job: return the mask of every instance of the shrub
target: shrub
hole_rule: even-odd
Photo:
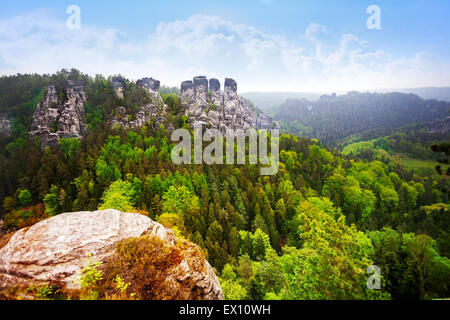
[[[12,211],[17,205],[16,198],[14,197],[5,197],[3,203],[3,207],[5,211],[5,212]]]
[[[195,246],[190,245],[183,241],[175,245],[166,242],[157,237],[141,236],[143,237],[123,240],[117,245],[115,253],[105,262],[104,273],[104,279],[100,281],[97,289],[100,294],[100,298],[128,299],[133,298],[140,300],[197,299],[201,298],[201,293],[194,282],[192,284],[188,278],[181,286],[179,286],[170,281],[169,275],[176,266],[177,268],[183,259],[203,259],[203,253]],[[198,272],[203,272],[203,269],[197,269]],[[202,264],[197,268],[203,268]]]
[[[36,297],[41,300],[46,300],[55,299],[59,291],[58,287],[55,285],[42,285],[44,286],[37,287],[36,290]]]
[[[80,297],[83,300],[97,300],[99,295],[98,291],[94,289],[97,282],[103,279],[103,271],[99,269],[103,263],[100,261],[94,262],[90,259],[85,267],[81,271],[81,276],[79,280],[82,287]]]
[[[65,156],[66,158],[70,158],[75,154],[79,152],[81,148],[81,141],[77,138],[62,138],[58,140],[60,148],[60,149]]]
[[[49,217],[49,214],[45,212],[43,204],[37,204],[37,205],[21,209],[11,211],[5,214],[4,221],[4,229],[19,229],[32,226],[40,221],[45,219]]]
[[[52,186],[49,193],[45,195],[44,199],[45,209],[47,213],[51,216],[53,216],[59,213],[58,192],[58,187],[56,186]]]
[[[119,210],[125,212],[135,212],[134,203],[136,196],[136,192],[135,188],[132,183],[127,181],[117,180],[111,184],[109,188],[105,191],[102,198],[103,202],[99,209],[100,210],[110,209],[114,209]]]
[[[22,206],[20,207],[24,207],[29,204],[32,200],[32,196],[29,190],[25,189],[26,190],[21,190],[18,196],[19,204]]]

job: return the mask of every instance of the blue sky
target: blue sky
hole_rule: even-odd
[[[59,69],[75,67],[86,73],[110,75],[120,73],[133,80],[148,75],[160,79],[164,84],[178,86],[181,81],[200,74],[219,78],[232,77],[238,81],[241,91],[337,91],[403,87],[450,86],[450,25],[448,18],[450,11],[450,1],[438,0],[418,1],[410,0],[382,1],[378,0],[302,1],[287,0],[167,1],[105,1],[33,1],[2,2],[0,6],[0,74],[39,72],[53,72]],[[78,5],[81,10],[81,30],[69,30],[66,26],[67,15],[66,8],[70,5]],[[381,30],[369,30],[365,24],[369,16],[365,11],[370,4],[381,8]]]

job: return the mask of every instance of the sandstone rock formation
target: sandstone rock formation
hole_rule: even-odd
[[[125,88],[126,82],[125,84],[125,79],[119,76],[115,76],[117,77],[112,77],[111,82],[112,80],[112,86],[117,96],[122,99],[123,97],[124,99],[124,95],[123,93]]]
[[[82,269],[86,264],[90,253],[92,261],[103,261],[109,257],[120,240],[139,237],[145,235],[158,237],[162,240],[173,245],[179,241],[171,230],[167,229],[145,216],[134,213],[125,213],[115,210],[103,210],[105,211],[65,213],[43,221],[29,228],[17,231],[0,251],[0,288],[37,282],[58,282],[75,289]],[[174,290],[188,290],[193,283],[196,289],[200,289],[205,299],[223,299],[222,291],[218,280],[208,262],[203,259],[190,259],[185,257],[182,261],[167,274],[167,279]]]
[[[136,84],[141,87],[147,90],[151,99],[151,103],[148,104],[139,108],[134,120],[130,120],[126,108],[120,107],[116,109],[116,115],[111,122],[111,128],[118,125],[127,128],[139,128],[152,121],[153,118],[155,128],[157,128],[164,122],[166,114],[166,107],[159,93],[160,81],[150,78],[144,78],[137,81]],[[121,90],[116,89],[116,93],[123,98],[123,89]]]
[[[204,76],[199,76],[190,81],[184,81],[181,85],[181,100],[183,105],[184,113],[188,119],[192,127],[199,126],[205,129],[210,128],[218,129],[225,133],[227,129],[248,129],[252,128],[257,129],[280,129],[279,124],[271,119],[270,117],[240,98],[237,92],[237,83],[232,79],[225,79],[224,91],[222,92],[219,80],[213,78],[209,80]],[[152,78],[144,78],[135,83],[148,91],[152,99],[151,103],[140,108],[134,120],[130,120],[129,115],[124,107],[120,107],[116,109],[116,116],[111,122],[112,127],[119,125],[125,128],[138,128],[154,120],[154,128],[158,128],[167,119],[167,106],[165,106],[159,92],[160,82]],[[113,83],[115,83],[114,88],[119,88],[120,81],[116,79]],[[116,89],[116,94],[120,95],[123,90]]]
[[[136,84],[141,87],[147,90],[149,93],[153,101],[153,103],[161,102],[162,101],[161,97],[159,93],[160,85],[160,81],[152,78],[144,78],[142,79],[137,81]]]
[[[432,122],[428,125],[428,132],[434,134],[438,133],[441,134],[446,134],[450,133],[450,117],[448,117],[446,118],[441,120],[439,119]]]
[[[236,81],[226,78],[222,92],[219,80],[199,76],[190,81],[184,81],[181,85],[181,95],[182,107],[180,115],[184,114],[192,127],[199,126],[203,128],[214,128],[225,132],[229,129],[279,129],[279,124],[270,117],[240,98],[237,92],[238,87]],[[60,96],[53,84],[49,84],[44,100],[37,105],[33,118],[33,122],[29,135],[32,139],[38,135],[41,139],[41,145],[43,149],[48,146],[52,148],[57,147],[59,138],[75,137],[81,139],[86,135],[88,129],[84,119],[85,115],[86,89],[69,80],[64,90],[64,101],[60,101]],[[144,78],[137,81],[137,85],[147,90],[151,99],[150,103],[140,107],[136,114],[132,114],[123,106],[116,108],[115,113],[110,122],[111,128],[118,126],[136,129],[150,123],[156,129],[168,119],[168,109],[159,93],[160,82],[152,78]],[[120,76],[114,76],[110,81],[116,95],[123,99],[127,81]],[[0,133],[6,133],[10,131],[9,121],[0,119]],[[167,129],[172,130],[170,122]]]
[[[1,135],[10,136],[11,134],[11,124],[7,117],[8,116],[4,114],[0,114],[0,133]]]
[[[224,92],[220,92],[220,84],[219,80],[213,78],[208,81],[204,76],[194,77],[193,81],[184,81],[181,85],[181,98],[183,105],[186,109],[185,114],[191,122],[192,127],[199,126],[218,129],[224,132],[228,129],[248,129],[253,128],[257,130],[262,129],[279,129],[279,124],[275,122],[268,116],[257,109],[249,105],[247,102],[240,98],[237,92],[237,84],[235,80],[229,78],[225,79]]]
[[[43,149],[47,146],[57,147],[59,138],[71,138],[73,137],[81,139],[87,134],[87,125],[84,120],[85,113],[86,93],[84,88],[69,80],[65,89],[65,101],[61,101],[54,85],[49,84],[44,100],[38,104],[34,113],[32,126],[29,135],[33,138],[37,136],[41,137],[41,145]]]

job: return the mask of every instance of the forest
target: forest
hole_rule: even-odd
[[[284,131],[292,134],[314,138],[331,147],[338,147],[345,143],[349,138],[357,136],[361,140],[369,140],[385,136],[402,127],[414,125],[419,123],[426,124],[437,119],[442,119],[449,116],[450,103],[444,101],[430,100],[425,100],[416,95],[395,92],[387,93],[370,93],[350,92],[345,95],[324,95],[317,101],[309,101],[305,99],[288,99],[278,107],[274,107],[270,112],[281,125]]]
[[[109,127],[108,123],[116,106],[123,105],[131,110],[145,103],[149,97],[132,83],[128,83],[122,100],[115,98],[111,80],[98,75],[93,78],[72,70],[51,75],[20,75],[0,78],[0,113],[6,113],[13,123],[12,136],[0,138],[0,189],[1,217],[8,232],[31,226],[41,220],[65,212],[93,210],[110,208],[143,214],[175,231],[178,236],[196,243],[204,252],[219,278],[226,299],[248,300],[371,299],[433,299],[450,297],[450,245],[449,180],[445,175],[429,176],[412,171],[392,158],[344,154],[327,146],[353,134],[376,128],[379,123],[385,123],[386,130],[426,117],[413,106],[424,104],[417,97],[390,95],[387,99],[408,98],[408,112],[395,112],[386,120],[381,103],[369,106],[381,117],[376,119],[366,115],[364,123],[357,113],[344,124],[330,114],[326,117],[310,117],[316,121],[325,121],[330,130],[313,133],[319,139],[310,139],[303,129],[280,135],[280,170],[276,176],[260,176],[259,165],[174,165],[170,159],[173,146],[167,126],[154,127],[150,124],[135,130]],[[36,104],[44,98],[45,87],[51,82],[60,89],[68,79],[84,83],[87,92],[86,119],[89,126],[89,135],[81,141],[74,138],[60,139],[58,149],[41,149],[39,139],[29,140],[27,133]],[[186,119],[177,115],[180,104],[176,90],[164,87],[163,98],[173,111],[171,119],[175,128],[186,127]],[[382,285],[380,291],[367,288],[368,269],[373,265],[381,269]],[[448,106],[430,101],[431,118],[441,115]],[[410,148],[407,144],[392,143],[399,148]],[[293,124],[285,121],[286,128]],[[399,121],[401,115],[407,119]]]

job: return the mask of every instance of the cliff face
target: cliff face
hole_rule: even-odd
[[[80,285],[79,280],[81,271],[86,265],[88,260],[105,262],[114,257],[117,252],[117,245],[127,240],[146,238],[150,239],[156,238],[177,257],[159,278],[164,282],[164,286],[157,287],[171,292],[150,292],[158,289],[145,283],[132,283],[148,291],[146,296],[169,296],[174,299],[223,299],[223,294],[218,279],[210,265],[204,258],[199,248],[194,244],[178,239],[172,231],[153,221],[148,217],[135,213],[125,213],[115,210],[103,210],[105,211],[65,213],[40,222],[30,228],[19,230],[13,235],[5,246],[0,249],[0,289],[21,285],[26,286],[35,283],[58,283],[70,289],[77,289]],[[146,281],[137,274],[130,276],[131,281]],[[152,248],[142,248],[146,251],[152,252]],[[133,260],[134,264],[140,263]]]
[[[11,124],[9,120],[7,119],[7,115],[1,114],[0,115],[0,133],[1,135],[10,136],[11,134]]]
[[[208,80],[206,77],[200,76],[190,81],[183,82],[181,86],[181,98],[183,106],[185,109],[185,114],[191,122],[191,126],[201,126],[204,128],[214,128],[224,132],[228,129],[265,129],[267,130],[272,128],[279,129],[279,124],[273,121],[269,116],[250,106],[238,96],[237,89],[237,83],[233,79],[225,78],[224,91],[219,90],[221,86],[219,80],[215,79]]]
[[[41,144],[42,148],[48,147],[54,147],[58,145],[58,138],[71,138],[73,137],[81,139],[87,134],[87,126],[84,120],[85,113],[86,93],[85,88],[77,85],[72,81],[69,80],[65,92],[65,100],[61,101],[53,84],[49,84],[46,95],[43,101],[37,105],[33,118],[33,122],[29,134],[32,138],[39,136],[41,139]]]

